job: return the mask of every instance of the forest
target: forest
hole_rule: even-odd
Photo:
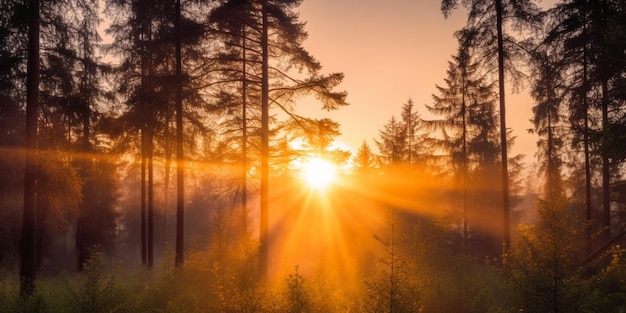
[[[308,35],[298,10],[302,0],[0,0],[0,312],[306,312],[626,312],[626,30],[626,0],[559,0],[547,9],[534,0],[441,0],[441,18],[463,13],[467,23],[453,34],[457,44],[431,102],[421,107],[409,98],[384,124],[371,146],[365,141],[354,151],[334,145],[342,126],[331,118],[311,118],[295,109],[312,98],[322,111],[336,111],[348,105],[348,92],[340,89],[345,74],[326,68],[302,46]],[[521,155],[510,154],[516,138],[506,124],[506,89],[526,91],[532,99],[532,133],[538,137],[534,165],[523,164]]]

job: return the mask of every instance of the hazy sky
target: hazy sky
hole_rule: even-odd
[[[377,152],[373,139],[378,139],[379,131],[393,115],[399,117],[401,107],[409,98],[413,99],[421,116],[428,118],[424,104],[432,104],[432,94],[436,92],[435,84],[442,85],[451,56],[456,52],[457,44],[452,34],[466,23],[465,10],[457,10],[446,20],[440,12],[440,0],[417,1],[413,0],[399,0],[377,1],[372,0],[350,1],[324,0],[305,0],[300,7],[300,20],[306,22],[309,37],[304,43],[305,48],[322,63],[324,73],[342,72],[346,75],[340,89],[347,91],[350,106],[328,113],[320,112],[320,105],[306,103],[299,106],[297,111],[315,117],[328,117],[340,122],[343,135],[337,140],[356,150],[365,139]],[[527,95],[529,90],[523,90],[518,94],[507,93],[507,125],[518,138],[511,153],[525,153],[527,165],[534,160],[536,136],[528,134],[527,130],[533,126],[530,122],[532,101]]]

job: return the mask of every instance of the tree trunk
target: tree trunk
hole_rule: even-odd
[[[140,213],[140,227],[141,253],[142,265],[147,266],[147,251],[146,224],[147,226],[146,219],[146,170],[147,166],[146,157],[146,153],[147,149],[146,144],[147,139],[145,123],[142,120],[141,137],[141,191],[140,198],[141,196]]]
[[[262,53],[262,81],[261,96],[262,100],[261,105],[261,176],[260,213],[260,234],[259,257],[259,272],[262,277],[267,277],[268,273],[268,246],[269,242],[268,237],[269,179],[269,90],[268,61],[269,57],[268,52],[268,0],[262,0],[262,35],[261,39]]]
[[[170,201],[170,192],[172,160],[172,148],[173,137],[171,131],[170,122],[172,118],[172,111],[168,105],[165,109],[164,136],[164,166],[163,189],[163,202],[162,215],[160,226],[163,241],[167,241],[167,217]]]
[[[507,136],[505,104],[504,68],[503,30],[502,29],[503,20],[502,15],[502,0],[495,0],[497,31],[498,66],[499,94],[500,124],[501,154],[502,188],[503,204],[503,254],[506,252],[510,243],[510,225],[509,190],[508,167],[507,140]]]
[[[247,159],[247,65],[246,50],[247,52],[246,41],[246,26],[245,23],[242,27],[242,72],[243,76],[242,85],[242,155],[242,164],[241,183],[242,187],[241,210],[241,235],[244,240],[247,236],[247,166],[248,168]]]
[[[176,39],[176,75],[177,79],[176,94],[176,153],[177,175],[177,183],[176,236],[176,249],[175,265],[178,267],[182,266],[184,262],[184,173],[183,137],[183,117],[182,72],[182,63],[181,40],[182,33],[181,28],[181,5],[180,0],[176,0],[176,30],[177,34]]]
[[[602,206],[603,210],[602,219],[604,229],[603,234],[603,239],[607,241],[611,239],[611,223],[610,200],[610,162],[608,154],[609,128],[608,107],[609,103],[608,94],[608,80],[605,78],[602,82],[602,135],[602,150],[601,154],[602,162]]]
[[[154,161],[154,130],[152,125],[148,125],[147,151],[147,155],[148,187],[148,194],[147,227],[147,265],[150,270],[154,264]]]
[[[586,20],[583,23],[583,36],[585,36],[585,41],[583,44],[583,91],[582,98],[583,96],[584,124],[583,134],[584,138],[584,150],[585,184],[585,200],[586,222],[587,222],[586,229],[587,251],[588,255],[592,253],[593,249],[591,223],[592,217],[591,194],[591,172],[590,161],[589,138],[589,107],[587,95],[588,90],[587,63]],[[583,14],[586,18],[586,9]]]
[[[82,37],[83,43],[83,57],[82,64],[83,74],[81,84],[83,88],[82,93],[82,99],[84,107],[82,112],[82,124],[83,128],[82,139],[82,149],[83,155],[80,159],[81,169],[81,177],[83,181],[82,192],[83,197],[82,201],[81,210],[77,219],[76,232],[77,265],[78,270],[82,271],[84,264],[89,256],[88,245],[90,240],[85,240],[86,235],[85,220],[86,203],[90,203],[89,194],[86,193],[85,184],[87,180],[89,165],[89,153],[91,149],[89,137],[90,137],[90,124],[91,110],[89,105],[91,100],[90,94],[87,90],[89,83],[89,69],[88,60],[90,56],[88,55],[89,39],[85,30]],[[84,24],[82,28],[87,29]]]
[[[35,248],[36,218],[36,207],[37,143],[37,111],[39,103],[39,33],[40,21],[39,8],[40,4],[39,0],[29,0],[28,45],[27,76],[26,128],[25,153],[24,190],[24,203],[22,232],[20,246],[20,293],[22,297],[27,297],[33,294],[35,286],[36,272]]]

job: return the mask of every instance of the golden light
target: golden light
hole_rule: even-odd
[[[315,157],[308,160],[306,163],[302,164],[302,171],[303,177],[307,184],[311,187],[317,189],[323,189],[327,187],[335,181],[337,168],[334,164],[326,160],[319,158]]]

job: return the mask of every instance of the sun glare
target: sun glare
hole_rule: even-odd
[[[337,167],[329,161],[318,158],[312,158],[302,165],[302,171],[303,177],[306,182],[310,187],[318,189],[322,189],[333,183],[334,179],[335,181]]]

